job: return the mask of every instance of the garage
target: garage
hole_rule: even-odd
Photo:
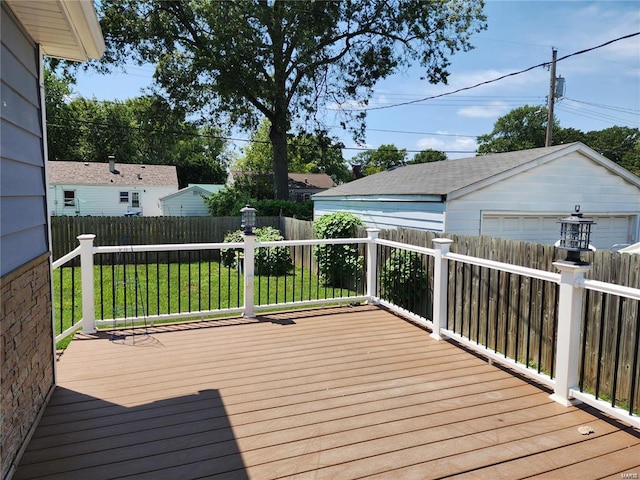
[[[637,243],[640,211],[640,178],[581,143],[568,144],[398,167],[353,181],[314,195],[314,216],[318,216],[337,211],[346,211],[360,217],[367,226],[382,228],[400,227],[435,231],[464,236],[486,235],[553,245],[559,238],[560,227],[557,219],[570,215],[578,204],[585,216],[596,221],[590,243],[599,249],[611,249],[615,244]]]
[[[569,214],[532,214],[493,212],[487,212],[482,214],[481,229],[481,234],[491,236],[550,244],[554,243],[559,239],[560,231],[559,219]],[[623,243],[630,243],[634,240],[637,221],[637,215],[621,214],[587,216],[594,220],[595,224],[592,228],[591,244],[598,249],[610,249],[613,245]]]

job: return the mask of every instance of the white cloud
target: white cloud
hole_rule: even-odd
[[[420,139],[415,143],[418,150],[432,149],[447,152],[475,152],[477,145],[475,138],[463,137],[425,137]],[[474,153],[447,153],[447,158],[460,158],[474,156]],[[445,132],[437,132],[440,133],[447,133]]]
[[[472,118],[495,118],[509,112],[513,107],[508,105],[503,102],[492,102],[482,106],[471,106],[462,108],[457,111],[457,114],[463,117]]]

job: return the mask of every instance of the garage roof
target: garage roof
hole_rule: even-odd
[[[580,142],[526,150],[457,159],[398,167],[350,182],[314,195],[313,197],[359,196],[398,195],[449,195],[457,192],[473,190],[523,171],[571,152],[578,150],[609,169],[614,171],[640,188],[640,179]]]
[[[52,57],[75,61],[85,61],[90,58],[100,58],[105,50],[104,38],[91,0],[5,0],[8,5],[35,42],[41,45],[45,55]]]

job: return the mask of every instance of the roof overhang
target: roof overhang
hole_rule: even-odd
[[[40,44],[45,55],[72,61],[85,61],[91,58],[96,59],[101,57],[105,50],[105,43],[92,0],[5,0],[18,19],[36,43]]]

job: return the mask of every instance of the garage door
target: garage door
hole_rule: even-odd
[[[494,213],[484,213],[482,217],[481,234],[506,238],[549,244],[553,244],[559,239],[560,227],[558,220],[562,215],[533,215]],[[635,215],[611,215],[609,216],[588,216],[594,219],[596,225],[592,226],[591,244],[600,249],[608,249],[617,244],[627,244],[635,242],[634,234]]]

